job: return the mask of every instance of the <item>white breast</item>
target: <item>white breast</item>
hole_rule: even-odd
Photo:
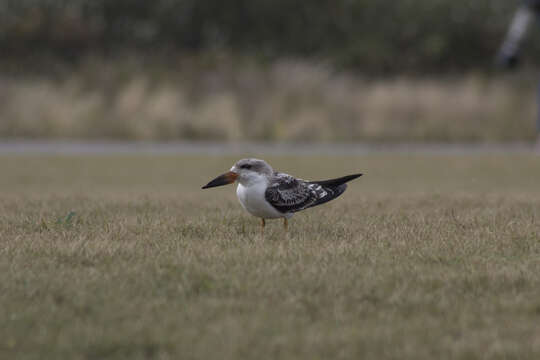
[[[283,214],[279,212],[268,203],[265,199],[266,184],[262,183],[257,183],[246,186],[238,183],[237,192],[237,196],[244,209],[254,216],[266,219],[286,217],[291,217],[287,214]]]

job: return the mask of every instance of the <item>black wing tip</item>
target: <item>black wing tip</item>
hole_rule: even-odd
[[[364,173],[356,173],[358,174],[353,174],[346,176],[345,176],[342,178],[341,178],[343,181],[343,183],[346,183],[353,180],[358,178],[364,175],[362,174]]]
[[[329,181],[334,181],[338,183],[339,184],[343,184],[363,176],[363,174],[361,173],[356,173],[358,174],[353,174],[341,177],[341,178],[331,180]]]
[[[355,174],[345,176],[338,178],[327,180],[316,181],[312,181],[309,183],[314,183],[322,186],[326,186],[335,187],[344,184],[361,176],[363,176],[363,174],[359,173]]]

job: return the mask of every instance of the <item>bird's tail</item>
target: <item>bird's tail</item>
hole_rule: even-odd
[[[325,203],[338,197],[346,191],[347,187],[346,183],[363,175],[361,174],[354,174],[334,179],[325,180],[319,181],[310,181],[309,184],[316,184],[321,186],[327,194],[312,204],[310,207],[320,205]]]

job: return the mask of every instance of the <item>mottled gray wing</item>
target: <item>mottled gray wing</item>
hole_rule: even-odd
[[[318,184],[304,181],[283,173],[275,173],[271,180],[269,185],[265,193],[266,200],[277,210],[283,213],[290,213],[299,211],[326,201],[325,198],[329,195],[327,190]]]

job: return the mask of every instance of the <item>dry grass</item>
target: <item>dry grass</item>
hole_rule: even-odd
[[[126,61],[114,62],[89,61],[77,71],[54,79],[48,77],[0,78],[0,137],[114,138],[135,139],[218,139],[225,140],[246,139],[298,141],[357,141],[502,141],[531,140],[535,138],[534,122],[536,117],[535,82],[528,72],[512,78],[490,78],[478,75],[427,79],[403,78],[369,81],[355,74],[345,73],[338,74],[326,67],[291,61],[283,61],[263,66],[248,61],[217,58],[185,59],[170,63],[166,67]]]
[[[334,202],[296,215],[291,222],[289,236],[284,236],[278,222],[270,222],[264,240],[257,236],[257,221],[240,210],[231,187],[202,191],[199,186],[233,162],[233,158],[172,157],[0,157],[0,309],[0,357],[8,359],[302,359],[531,359],[540,357],[540,167],[536,156],[424,156],[373,155],[346,159],[270,158],[275,167],[311,179],[363,170],[367,175],[351,184],[345,196]]]

